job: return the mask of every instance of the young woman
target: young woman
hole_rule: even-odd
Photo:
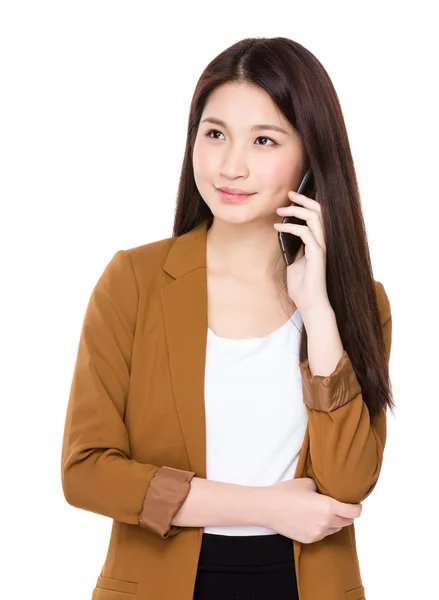
[[[389,372],[392,321],[389,300],[382,284],[374,280],[352,156],[337,94],[322,64],[301,45],[287,38],[244,39],[224,51],[207,66],[196,87],[190,109],[187,139],[172,237],[115,253],[93,290],[84,319],[67,411],[62,453],[62,484],[67,503],[114,519],[107,556],[93,591],[92,600],[268,600],[359,600],[366,597],[356,551],[354,521],[378,481],[386,437],[386,412],[394,407]],[[293,261],[287,266],[279,245],[278,231],[301,239]],[[294,194],[309,168],[315,181],[306,194]],[[295,216],[307,224],[281,224],[284,216]]]

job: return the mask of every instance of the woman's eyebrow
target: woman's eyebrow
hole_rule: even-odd
[[[251,131],[260,130],[271,130],[286,134],[288,135],[288,132],[280,126],[273,124],[258,124],[251,127]],[[208,122],[227,128],[226,123],[220,119],[213,117],[207,117],[201,121],[201,123]]]

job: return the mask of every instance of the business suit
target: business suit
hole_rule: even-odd
[[[186,497],[192,476],[206,477],[204,390],[204,371],[207,331],[206,220],[187,234],[116,252],[92,292],[83,323],[68,405],[62,451],[62,480],[65,497],[71,505],[111,517],[113,522],[107,556],[91,600],[192,600],[203,527],[172,527],[170,523]],[[309,420],[294,477],[313,477],[320,491],[344,502],[360,503],[373,489],[380,473],[386,436],[386,410],[382,411],[370,427],[369,415],[354,371],[346,351],[330,377],[311,376],[307,360],[300,363],[303,385],[303,397]],[[294,541],[294,555],[300,600],[359,600],[365,598],[357,559],[354,524],[316,543],[304,544]],[[391,343],[391,318],[389,301],[380,281],[376,285],[388,361]],[[142,511],[148,515],[140,526],[139,515]]]

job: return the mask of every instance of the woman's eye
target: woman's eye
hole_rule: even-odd
[[[212,136],[209,134],[214,133],[220,133],[222,136],[222,134],[220,131],[212,129],[213,130],[209,130],[206,134],[205,133],[206,137],[210,137],[212,138],[210,139],[218,139],[217,137],[211,137]],[[255,139],[259,139],[268,140],[272,142],[272,144],[268,144],[273,146],[278,144],[275,141],[268,137],[264,136],[259,136],[259,137]],[[265,143],[263,144],[257,144],[265,146],[268,145]]]
[[[275,141],[268,137],[264,136],[260,136],[256,139],[260,139],[267,140],[271,141],[273,146],[278,144]],[[266,144],[262,144],[263,146],[268,145]]]
[[[222,133],[217,130],[211,130],[206,133],[207,138],[208,137],[212,137],[209,135],[212,133]],[[213,139],[217,139],[216,136],[215,138],[211,138]]]

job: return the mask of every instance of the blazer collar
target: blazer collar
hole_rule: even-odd
[[[206,267],[206,254],[207,230],[212,218],[207,218],[201,223],[189,232],[178,237],[171,248],[163,266],[164,271],[176,279],[196,269]]]

